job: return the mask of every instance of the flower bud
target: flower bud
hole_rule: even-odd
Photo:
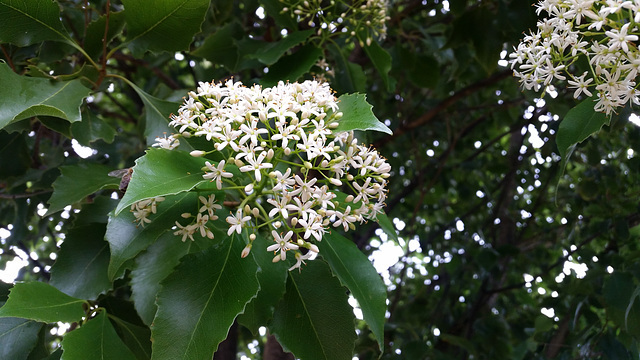
[[[289,156],[291,153],[291,149],[287,147],[287,148],[284,149],[284,151],[285,155]]]
[[[312,169],[313,165],[308,161],[305,161],[304,164],[305,168],[310,169]]]
[[[249,193],[253,192],[254,185],[255,184],[251,183],[247,185],[246,185],[244,189],[245,193],[249,194]]]
[[[198,150],[194,150],[190,152],[190,155],[194,157],[201,157],[207,154],[206,153],[205,151]]]
[[[279,229],[282,225],[283,224],[279,221],[276,221],[273,225],[275,229]]]
[[[333,185],[337,186],[341,186],[342,184],[342,182],[338,179],[334,178],[330,178],[329,180]]]
[[[182,213],[181,216],[183,218],[187,219],[191,217],[192,215],[190,213],[184,212],[186,213]]]
[[[240,160],[239,159],[235,159],[234,161],[236,166],[240,167],[244,166],[244,163]]]
[[[279,254],[275,256],[272,260],[273,263],[276,263],[280,261],[280,256]]]
[[[256,207],[257,208],[253,208],[252,211],[253,216],[256,218],[258,217],[260,212],[258,208]]]
[[[241,256],[242,258],[246,258],[249,254],[252,246],[253,245],[249,244],[242,250]]]
[[[347,174],[347,180],[349,181],[353,181],[354,178],[352,174]]]
[[[267,152],[266,160],[267,159],[269,161],[273,158],[274,154],[274,153],[273,149],[269,149]]]
[[[244,210],[244,214],[249,214],[251,213],[251,209],[249,205],[247,204],[246,204],[243,210]]]
[[[345,199],[345,201],[349,203],[353,201],[354,200],[354,196],[352,195],[348,195]]]
[[[249,235],[249,237],[250,241],[254,241],[256,239],[256,235],[253,233]]]
[[[298,222],[298,219],[294,217],[291,220],[291,222],[292,226],[296,226]]]

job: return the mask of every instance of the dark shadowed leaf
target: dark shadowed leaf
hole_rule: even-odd
[[[116,134],[116,130],[108,124],[99,116],[88,110],[82,111],[82,121],[71,124],[71,132],[73,136],[81,145],[90,146],[93,141],[102,140],[106,143],[112,143]]]
[[[89,225],[74,228],[69,231],[62,245],[55,263],[52,267],[50,284],[68,295],[78,298],[95,300],[98,296],[111,288],[111,283],[108,278],[107,271],[109,260],[109,244],[104,240],[105,224],[94,223]]]
[[[259,286],[256,275],[258,267],[251,257],[242,259],[240,255],[245,245],[241,240],[232,237],[226,239],[218,246],[209,248],[201,252],[185,256],[174,272],[164,281],[157,300],[158,308],[152,329],[154,359],[211,359],[219,343],[225,339],[228,331],[237,315],[243,311],[246,305],[258,292]]]
[[[197,194],[193,193],[183,193],[168,198],[164,201],[157,204],[157,213],[150,216],[151,222],[143,226],[136,223],[133,214],[129,211],[125,211],[115,217],[110,217],[105,238],[109,243],[111,256],[108,271],[109,279],[113,280],[122,274],[123,266],[128,260],[132,259],[154,242],[159,236],[168,231],[174,226],[176,220],[181,219],[180,214],[194,211],[194,206],[198,204]],[[176,236],[176,240],[181,240]]]
[[[9,318],[0,318],[0,359],[22,360],[27,358],[30,352],[35,346],[38,339],[38,334],[43,325],[42,323],[20,318],[7,317]]]
[[[148,145],[154,144],[156,137],[161,137],[172,133],[173,129],[168,126],[170,116],[172,113],[177,112],[180,104],[173,102],[160,99],[152,96],[145,92],[133,83],[129,83],[136,92],[139,95],[145,106],[145,123],[144,134]]]
[[[0,0],[0,19],[4,19],[1,27],[0,25],[0,43],[11,43],[20,46],[25,46],[48,40],[71,42],[69,36],[62,23],[60,17],[60,9],[58,5],[55,1],[46,0],[36,1],[12,0]]]
[[[278,62],[271,66],[268,73],[261,79],[261,84],[265,87],[275,86],[280,81],[289,81],[293,82],[298,80],[303,75],[313,66],[322,55],[322,51],[313,44],[307,44],[299,49],[294,53],[281,57]]]
[[[339,280],[333,276],[327,264],[317,259],[311,262],[299,272],[295,271],[289,272],[289,276],[284,297],[276,307],[273,320],[270,329],[286,350],[293,352],[296,357],[307,360],[345,360],[352,359],[354,344],[356,339],[353,310],[347,301],[347,295]]]
[[[106,311],[102,310],[93,318],[88,320],[79,328],[65,335],[62,341],[62,346],[64,359],[98,359],[129,360],[135,360],[136,358],[118,336],[112,325],[108,318]]]
[[[258,274],[258,280],[260,284],[260,290],[257,295],[246,307],[244,313],[238,317],[238,322],[249,329],[257,335],[259,327],[267,325],[268,321],[272,318],[275,306],[280,300],[284,294],[289,263],[281,261],[276,263],[272,263],[273,253],[265,250],[270,245],[269,240],[256,233],[257,237],[253,244],[251,253],[261,270]]]
[[[53,184],[54,191],[49,201],[49,208],[46,214],[52,214],[61,210],[66,206],[80,201],[99,190],[107,188],[117,189],[121,180],[107,174],[114,169],[95,163],[80,163],[82,164],[63,166],[60,167],[61,175],[57,178]]]
[[[317,243],[323,258],[327,260],[333,272],[348,289],[358,302],[363,314],[364,319],[375,336],[381,349],[384,347],[384,328],[386,305],[386,288],[380,276],[369,260],[358,248],[353,242],[341,235],[335,230],[324,235],[323,241]]]
[[[177,51],[186,50],[192,41],[195,34],[199,32],[210,2],[206,0],[124,0],[125,16],[127,27],[127,38],[130,47],[135,56],[140,56],[146,51],[160,52],[165,51]]]
[[[261,62],[267,65],[271,65],[275,63],[291,48],[305,41],[314,32],[313,28],[308,30],[298,31],[289,34],[281,40],[271,44],[257,53],[256,56]]]

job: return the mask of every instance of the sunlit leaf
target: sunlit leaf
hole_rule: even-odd
[[[153,349],[154,359],[211,359],[219,343],[225,339],[228,331],[237,315],[242,312],[246,305],[258,292],[259,286],[256,274],[258,270],[257,264],[250,257],[242,259],[240,255],[245,245],[241,240],[232,237],[226,239],[219,246],[209,248],[201,252],[185,256],[178,267],[163,283],[157,300],[158,310],[152,326]]]
[[[352,310],[347,301],[347,294],[337,278],[333,276],[327,264],[317,259],[312,261],[299,272],[295,271],[290,272],[284,297],[276,308],[270,329],[285,349],[293,353],[296,357],[307,360],[333,360],[352,359],[354,344],[356,337],[354,326],[355,317]]]
[[[204,173],[202,169],[205,165],[206,159],[192,156],[185,152],[151,148],[147,150],[146,155],[137,159],[131,179],[125,194],[115,211],[116,215],[136,202],[146,199],[161,196],[172,195],[191,190],[200,184],[209,181],[202,177]]]
[[[339,104],[338,102],[339,111],[343,113],[342,118],[338,121],[338,127],[333,131],[338,132],[356,130],[362,130],[364,131],[371,130],[383,132],[388,134],[392,134],[392,131],[385,125],[377,119],[372,110],[372,106],[366,100],[366,95],[362,94],[345,94],[338,98]]]
[[[75,322],[80,320],[85,314],[83,307],[86,301],[66,295],[47,283],[32,281],[33,282],[19,283],[15,284],[10,293],[8,301],[0,309],[0,317],[16,317],[48,323],[55,322]]]
[[[85,97],[89,94],[90,90],[82,85],[79,80],[60,82],[52,81],[47,79],[22,76],[15,73],[5,63],[0,63],[0,83],[12,85],[0,87],[0,97],[3,101],[3,105],[0,109],[0,128],[3,128],[9,124],[32,117],[42,115],[57,117],[72,122],[81,121],[80,107]]]

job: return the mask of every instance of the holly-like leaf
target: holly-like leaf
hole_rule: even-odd
[[[0,97],[3,101],[3,105],[0,109],[0,128],[3,128],[9,124],[32,117],[41,115],[57,117],[72,122],[81,121],[80,108],[84,98],[89,95],[90,90],[82,85],[80,80],[61,82],[52,81],[48,79],[23,76],[14,73],[7,64],[0,63],[0,84],[11,84],[11,86],[0,86]]]
[[[61,176],[56,179],[53,184],[54,191],[49,201],[49,208],[46,215],[54,213],[61,210],[66,206],[82,200],[99,190],[107,188],[117,189],[121,180],[107,175],[112,169],[107,166],[94,163],[82,163],[76,165],[60,166]]]
[[[82,112],[82,121],[71,124],[71,132],[73,136],[81,145],[90,146],[93,141],[102,140],[106,143],[112,143],[116,134],[116,130],[108,124],[99,116],[88,110]]]
[[[317,258],[299,272],[295,271],[290,272],[284,297],[276,308],[270,329],[284,348],[289,351],[293,352],[296,357],[307,360],[332,360],[351,359],[353,355],[354,343],[356,339],[353,310],[348,303],[348,298],[345,290],[340,284],[339,280],[333,276],[327,264]]]
[[[278,61],[288,50],[305,41],[310,35],[314,33],[314,29],[309,29],[302,31],[297,31],[289,34],[281,40],[271,44],[255,55],[259,61],[267,65],[272,65]]]
[[[187,50],[195,34],[199,32],[209,6],[210,0],[124,0],[125,16],[127,27],[127,39],[130,43],[129,47],[137,58],[147,51],[176,51]]]
[[[87,321],[79,328],[65,335],[62,341],[63,354],[65,359],[94,359],[135,360],[136,358],[119,337],[111,324],[105,311],[100,311],[95,317]]]
[[[2,19],[2,26],[0,26],[0,43],[11,43],[22,47],[48,40],[71,42],[70,38],[61,21],[59,5],[54,1],[46,0],[35,1],[15,0],[0,0],[0,19]]]
[[[137,159],[127,190],[123,198],[114,211],[117,216],[123,209],[129,208],[134,203],[142,200],[161,196],[172,195],[191,190],[200,184],[209,181],[202,177],[204,173],[203,168],[207,159],[194,157],[185,152],[151,148],[147,150],[146,155]]]
[[[181,238],[168,231],[163,234],[151,245],[135,259],[135,263],[130,275],[131,281],[132,298],[136,309],[142,320],[147,324],[151,325],[157,309],[156,298],[161,287],[160,283],[170,274],[179,263],[180,258],[189,253],[203,250],[211,245],[216,240],[225,238],[226,234],[214,228],[209,226],[215,236],[213,241],[195,234],[196,241],[189,240],[182,243]]]
[[[80,320],[85,314],[83,307],[86,301],[66,295],[47,283],[34,281],[25,283],[17,283],[11,290],[8,301],[0,309],[0,317],[16,317],[48,323],[57,322],[75,322]]]
[[[129,84],[136,92],[139,95],[145,106],[145,122],[144,135],[148,144],[154,143],[156,138],[172,132],[172,129],[168,126],[170,115],[178,110],[180,104],[175,102],[168,101],[156,98],[147,93],[134,84],[129,81]]]
[[[366,131],[371,130],[383,132],[391,135],[392,131],[385,125],[377,119],[372,110],[372,106],[366,100],[366,95],[357,93],[355,94],[346,94],[339,97],[338,102],[339,111],[343,113],[343,114],[338,123],[338,127],[333,131],[337,132],[357,130],[361,130]]]
[[[211,359],[219,343],[226,338],[228,331],[237,315],[243,311],[247,303],[255,296],[259,289],[259,285],[256,275],[258,267],[251,257],[242,259],[240,255],[245,245],[242,241],[233,237],[225,239],[218,247],[211,247],[199,253],[186,255],[176,269],[162,284],[162,289],[158,295],[158,311],[153,323],[152,331],[154,359]]]
[[[563,171],[576,145],[596,133],[599,132],[602,126],[609,123],[609,118],[603,113],[596,112],[594,108],[596,97],[594,96],[583,101],[569,111],[561,122],[559,126],[556,138],[558,149],[562,158],[561,167],[561,172]]]
[[[313,44],[307,44],[294,53],[281,57],[278,62],[269,68],[269,72],[261,79],[261,84],[265,87],[275,86],[280,81],[296,81],[303,75],[308,72],[322,55],[322,51],[318,47]]]
[[[246,307],[244,313],[238,317],[238,322],[249,329],[256,335],[260,326],[266,326],[273,314],[275,307],[284,294],[287,276],[287,269],[291,265],[283,261],[272,263],[273,253],[265,251],[271,243],[266,239],[258,234],[256,234],[251,253],[261,270],[258,274],[258,280],[260,284],[260,290],[257,295]]]
[[[198,204],[197,193],[183,193],[169,198],[157,204],[157,213],[149,216],[152,222],[143,226],[136,223],[133,214],[128,211],[122,213],[115,217],[110,217],[105,237],[109,243],[111,256],[108,271],[109,280],[113,280],[121,275],[124,263],[133,258],[154,242],[165,232],[170,231],[176,220],[182,219],[180,215],[194,210],[194,206]],[[175,240],[181,241],[176,235]]]
[[[323,258],[327,260],[333,272],[350,291],[359,304],[365,320],[376,338],[381,349],[384,347],[384,327],[386,307],[386,289],[382,279],[369,260],[357,247],[353,242],[347,239],[335,230],[324,235],[323,241],[317,243]]]
[[[110,289],[111,283],[107,276],[107,269],[109,261],[109,250],[108,243],[104,240],[105,224],[93,224],[74,228],[69,231],[62,245],[55,263],[52,267],[50,284],[70,296],[83,299],[96,299],[98,295]]]
[[[0,359],[4,359],[21,360],[26,359],[31,350],[34,348],[38,339],[38,333],[44,324],[35,321],[18,318],[8,317],[10,318],[0,318]]]

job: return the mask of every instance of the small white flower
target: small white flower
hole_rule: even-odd
[[[293,235],[293,231],[289,231],[282,237],[274,230],[272,230],[272,233],[274,240],[276,243],[271,245],[267,247],[267,251],[279,251],[280,253],[279,257],[274,258],[274,261],[282,260],[286,260],[286,251],[291,250],[298,250],[299,246],[295,244],[289,242],[289,241]]]
[[[231,214],[231,215],[226,218],[226,222],[230,224],[230,225],[227,233],[229,237],[234,231],[238,234],[240,234],[245,223],[251,220],[251,216],[242,216],[242,209],[238,209],[235,216]]]
[[[224,171],[225,164],[225,160],[221,160],[217,166],[212,165],[208,160],[205,163],[206,168],[212,172],[206,172],[203,176],[204,179],[210,179],[216,182],[216,186],[219,191],[222,187],[222,178],[232,178],[233,174],[229,172]]]

